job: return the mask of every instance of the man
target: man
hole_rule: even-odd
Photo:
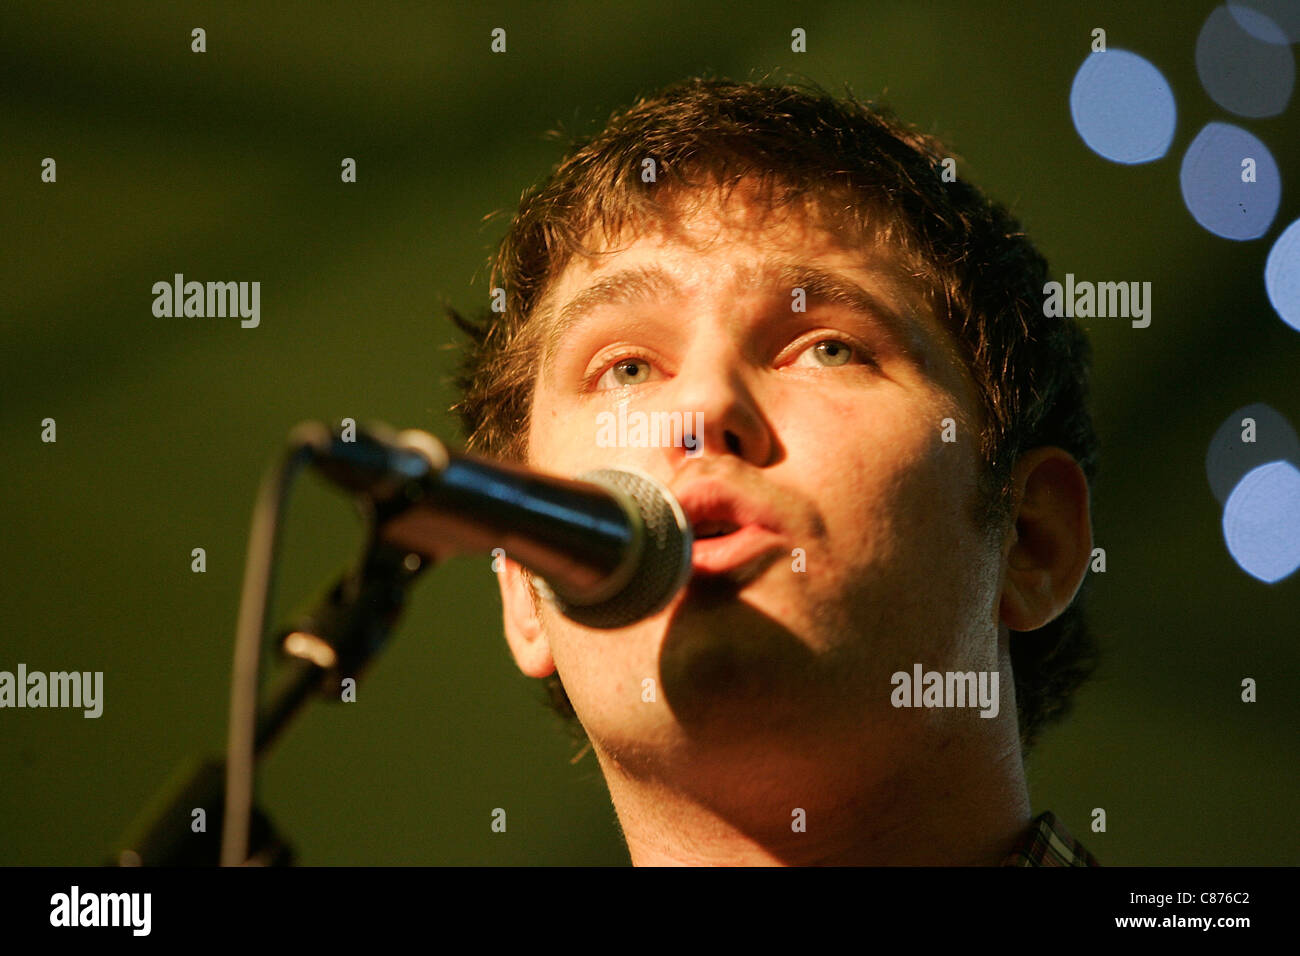
[[[1076,601],[1092,552],[1089,495],[1097,445],[1086,406],[1087,342],[1072,322],[1043,317],[1045,264],[1007,213],[956,177],[940,145],[879,111],[812,90],[696,79],[641,101],[572,152],[549,179],[526,194],[494,261],[492,287],[505,289],[506,307],[475,325],[454,316],[473,337],[459,406],[472,449],[564,476],[604,467],[638,467],[675,492],[696,530],[691,582],[662,612],[618,631],[592,631],[558,614],[521,567],[507,560],[499,577],[507,641],[522,672],[548,681],[582,726],[604,774],[634,864],[1096,864],[1051,814],[1031,814],[1022,761],[1044,723],[1061,715],[1089,668],[1091,648]],[[690,422],[684,440],[598,440],[611,413]]]

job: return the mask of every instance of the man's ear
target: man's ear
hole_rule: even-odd
[[[501,571],[497,574],[503,605],[504,627],[508,643],[519,668],[527,676],[539,678],[547,677],[556,670],[548,643],[542,632],[537,600],[521,566],[508,558],[503,558]]]
[[[1015,512],[1008,534],[999,616],[1010,631],[1032,631],[1052,621],[1069,606],[1082,584],[1091,557],[1092,541],[1088,481],[1072,455],[1057,447],[1040,447],[1023,454],[1012,472]]]

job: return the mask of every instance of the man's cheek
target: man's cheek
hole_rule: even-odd
[[[968,425],[963,416],[946,403],[936,403],[911,415],[897,433],[893,445],[896,450],[894,483],[899,487],[900,496],[922,506],[922,511],[944,510],[958,489],[966,484],[978,446],[979,437]]]
[[[653,653],[657,636],[665,627],[661,615],[639,622],[630,628],[615,631],[593,630],[576,625],[543,601],[542,626],[558,668],[580,671],[597,675],[616,675],[622,665]]]
[[[954,501],[955,486],[950,473],[957,465],[956,456],[936,441],[909,447],[899,440],[891,445],[896,457],[864,461],[858,478],[848,485],[834,515],[828,515],[837,542],[836,550],[851,556],[854,565],[888,575],[891,570],[928,562],[959,537],[951,523],[959,513]]]

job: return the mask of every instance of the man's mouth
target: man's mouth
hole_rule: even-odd
[[[692,568],[696,575],[716,575],[733,574],[749,568],[753,564],[764,561],[783,544],[781,536],[770,530],[755,524],[747,524],[727,533],[696,538],[692,552]]]
[[[740,526],[733,521],[704,521],[694,528],[695,540],[700,540],[725,536],[733,533],[739,530]]]
[[[695,575],[726,575],[746,577],[756,568],[769,560],[774,552],[784,548],[785,539],[771,510],[755,499],[748,498],[719,481],[706,479],[689,485],[678,493],[678,498],[693,528],[692,568]]]

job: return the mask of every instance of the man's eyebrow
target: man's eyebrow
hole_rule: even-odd
[[[634,302],[649,302],[676,294],[680,290],[677,282],[665,271],[658,267],[649,266],[622,270],[605,276],[573,297],[561,308],[547,331],[544,358],[545,365],[550,364],[568,331],[587,314],[599,307]]]
[[[908,321],[886,298],[876,295],[847,276],[805,264],[767,260],[756,270],[748,271],[751,280],[784,290],[791,298],[795,288],[803,290],[807,302],[841,306],[881,324],[903,350],[918,357],[924,354],[924,328],[919,321]]]

